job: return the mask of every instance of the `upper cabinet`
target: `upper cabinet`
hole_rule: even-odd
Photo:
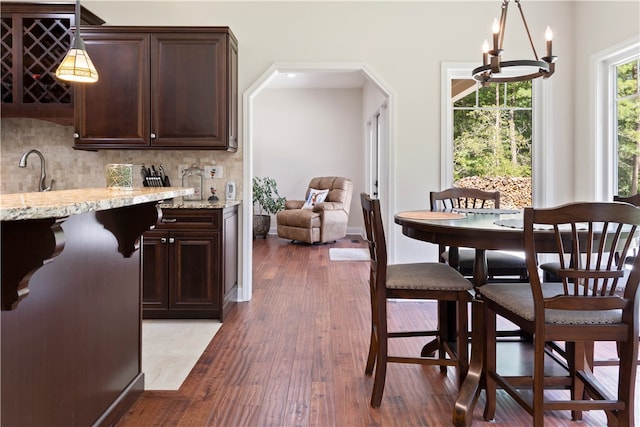
[[[73,124],[73,99],[72,86],[55,78],[55,71],[69,49],[73,38],[73,28],[76,24],[74,15],[75,7],[74,3],[66,4],[0,3],[1,17],[1,112],[2,117],[24,117],[48,120],[67,125]],[[104,21],[86,9],[81,8],[81,24],[102,25]]]
[[[75,86],[75,135],[74,148],[91,150],[115,148],[186,149],[221,149],[231,151],[237,151],[237,97],[237,40],[228,27],[102,27],[81,30],[87,50],[99,73],[98,83]]]

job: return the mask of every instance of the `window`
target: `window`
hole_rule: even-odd
[[[538,207],[552,206],[553,193],[559,171],[552,167],[554,160],[554,150],[545,147],[552,136],[548,129],[553,129],[554,117],[550,94],[553,90],[554,82],[552,78],[544,81],[540,79],[524,83],[513,83],[509,86],[501,85],[482,88],[478,94],[478,110],[493,110],[494,121],[499,110],[501,123],[506,124],[505,134],[498,134],[504,142],[515,141],[515,151],[508,144],[507,155],[510,164],[513,164],[511,154],[515,153],[518,173],[512,173],[528,186],[526,191],[518,190],[517,194],[527,194],[530,202],[519,200],[509,200],[508,194],[515,194],[513,182],[502,188],[497,188],[501,193],[501,206],[509,206],[518,207],[527,205]],[[472,107],[466,114],[470,114],[470,110],[475,109],[476,102],[475,98],[476,82],[470,79],[472,69],[478,65],[472,62],[455,63],[451,62],[443,62],[441,66],[442,89],[441,116],[441,174],[440,189],[451,187],[458,179],[453,176],[461,176],[458,171],[454,171],[454,139],[465,131],[454,125],[454,107]],[[527,91],[527,96],[522,97],[521,90]],[[513,114],[513,120],[509,120],[509,114]],[[513,139],[508,135],[520,135]],[[511,123],[516,127],[509,130]],[[487,179],[497,181],[496,177]]]
[[[612,70],[615,75],[615,90],[613,91],[615,110],[614,118],[615,123],[612,127],[615,131],[617,185],[616,194],[623,196],[628,196],[638,194],[638,190],[640,163],[640,89],[638,73],[640,56],[633,59],[613,66]]]
[[[638,79],[638,62],[640,58],[640,36],[609,48],[594,55],[591,60],[592,73],[595,79],[595,86],[591,93],[591,99],[594,110],[591,126],[593,137],[588,153],[593,153],[589,161],[592,165],[593,175],[585,174],[583,181],[593,189],[595,200],[612,200],[614,195],[629,196],[638,191],[638,159],[639,151],[638,144],[640,139],[638,128],[639,120]]]
[[[524,82],[492,84],[484,87],[469,79],[460,80],[456,79],[452,82],[451,98],[453,113],[453,185],[461,187],[473,187],[488,190],[497,190],[501,192],[501,206],[507,208],[519,208],[532,205],[531,179],[532,171],[532,85],[530,81]]]

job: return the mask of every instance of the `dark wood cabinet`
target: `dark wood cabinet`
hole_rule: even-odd
[[[82,32],[87,50],[100,74],[100,79],[97,83],[79,88],[75,94],[75,121],[76,131],[74,147],[81,149],[136,148],[165,149],[221,149],[231,151],[237,151],[237,41],[228,27],[101,27],[98,31],[91,29]]]
[[[75,7],[73,3],[63,4],[9,3],[1,2],[1,32],[0,43],[2,63],[1,74],[1,85],[2,117],[27,117],[47,120],[66,125],[72,125],[74,116],[73,103],[73,85],[57,79],[54,73],[70,47],[74,35],[75,19]],[[86,9],[81,7],[81,24],[102,25],[104,21]]]
[[[143,314],[145,318],[222,318],[229,303],[235,299],[237,290],[238,213],[237,206],[218,209],[163,209],[163,220],[155,229],[145,233],[143,239]]]

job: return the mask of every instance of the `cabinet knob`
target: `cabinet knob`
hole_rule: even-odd
[[[172,244],[175,242],[175,239],[172,237],[169,238],[169,243]]]
[[[163,244],[167,243],[167,238],[164,237],[160,239],[160,242]]]
[[[75,138],[73,139],[78,139],[80,135],[79,134],[78,132],[74,132],[73,137]]]
[[[156,134],[152,132],[150,135],[151,140],[152,139],[155,139],[156,138]]]

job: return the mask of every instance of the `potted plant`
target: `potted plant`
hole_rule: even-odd
[[[262,178],[258,177],[253,177],[253,203],[254,207],[253,226],[253,238],[260,235],[265,239],[270,227],[271,221],[271,217],[284,208],[286,199],[280,196],[277,189],[277,184],[274,178],[266,177]]]

